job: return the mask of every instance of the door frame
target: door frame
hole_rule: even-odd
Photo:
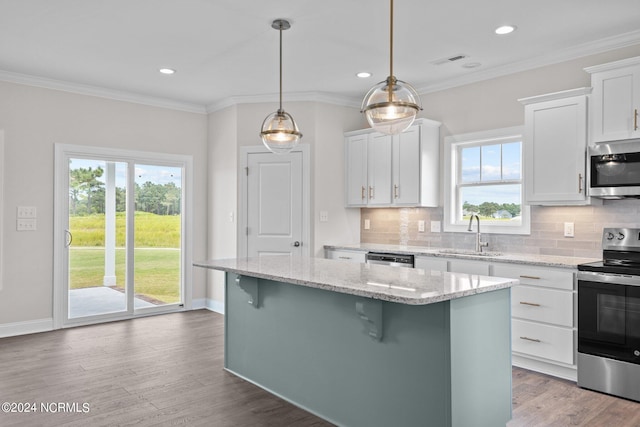
[[[238,171],[240,186],[240,195],[238,203],[237,255],[240,258],[247,257],[248,252],[247,237],[246,231],[248,226],[248,216],[247,212],[248,202],[248,180],[247,176],[248,160],[248,156],[252,154],[271,153],[268,149],[262,145],[257,146],[241,146],[240,149],[239,163],[240,167]],[[303,194],[302,207],[302,256],[310,256],[313,245],[311,239],[310,202],[311,176],[310,145],[307,143],[302,143],[293,148],[292,153],[298,152],[302,153],[302,190]]]
[[[127,319],[166,312],[184,311],[192,309],[192,268],[193,224],[193,159],[191,155],[183,155],[88,146],[55,143],[54,192],[54,242],[53,325],[54,329]],[[181,249],[181,290],[183,297],[183,306],[172,305],[152,312],[136,311],[131,307],[132,311],[81,318],[77,321],[67,319],[65,312],[68,308],[68,298],[66,299],[68,288],[68,252],[64,247],[66,240],[66,228],[68,221],[68,163],[68,159],[73,157],[98,159],[107,161],[164,164],[171,166],[181,165],[183,169],[182,185],[183,185]],[[131,188],[126,196],[134,198]],[[127,245],[133,244],[133,239],[127,238]],[[129,185],[133,183],[132,174],[129,178]],[[66,170],[66,176],[61,172]]]

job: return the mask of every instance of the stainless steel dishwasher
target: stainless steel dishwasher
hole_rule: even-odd
[[[371,264],[375,264],[392,266],[410,268],[414,268],[414,255],[401,254],[368,252],[366,255],[366,263]]]

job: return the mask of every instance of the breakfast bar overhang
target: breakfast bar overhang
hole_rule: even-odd
[[[511,372],[510,287],[519,282],[512,279],[354,263],[316,258],[280,256],[196,262],[195,266],[226,271],[225,318],[225,369],[302,408],[339,426],[425,426],[486,427],[504,426],[511,417]]]

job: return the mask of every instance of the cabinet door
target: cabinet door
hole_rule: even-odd
[[[415,268],[422,269],[428,271],[432,270],[445,272],[448,271],[448,260],[439,257],[427,256],[419,257],[421,256],[416,256],[414,259],[414,264]]]
[[[449,259],[449,271],[455,273],[476,274],[478,275],[489,276],[490,263],[483,261],[468,260],[456,259]]]
[[[368,189],[367,193],[369,206],[382,206],[391,204],[391,193],[392,139],[391,135],[386,135],[375,133],[369,136],[369,140],[367,148],[367,154],[368,160],[367,165]]]
[[[367,154],[368,134],[364,134],[347,137],[345,141],[345,158],[346,202],[346,206],[366,206],[367,200]]]
[[[593,104],[591,108],[591,138],[592,142],[612,141],[640,137],[640,130],[638,130],[638,117],[640,106],[640,66],[635,66],[599,72],[592,75],[593,97]]]
[[[330,259],[340,260],[353,262],[358,263],[365,263],[366,259],[366,252],[358,251],[327,249],[325,251],[325,258]]]
[[[395,205],[410,205],[415,206],[420,204],[420,146],[421,142],[420,137],[420,126],[413,126],[393,139],[393,198],[392,203]]]
[[[587,99],[585,95],[525,105],[525,131],[524,142],[525,164],[525,185],[526,203],[540,204],[582,201],[586,201],[585,180],[586,156]]]

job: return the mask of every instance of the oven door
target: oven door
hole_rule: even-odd
[[[640,277],[586,272],[578,272],[578,352],[640,364]]]

